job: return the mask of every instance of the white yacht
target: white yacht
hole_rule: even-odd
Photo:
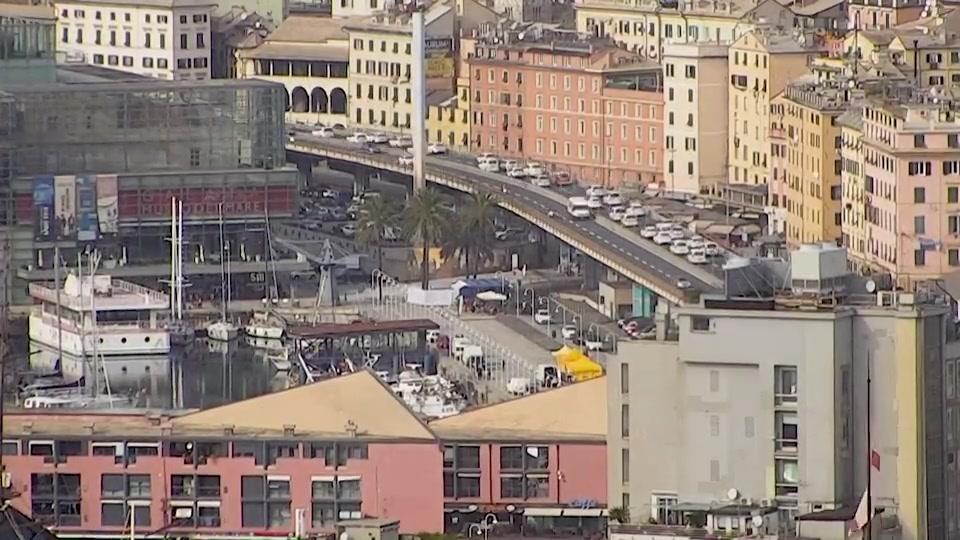
[[[407,369],[399,374],[395,383],[390,385],[393,390],[415,414],[428,418],[442,418],[458,414],[466,408],[466,400],[455,392],[452,384],[447,380],[439,375],[425,376],[416,369]]]
[[[279,317],[265,312],[254,312],[250,321],[244,326],[244,331],[248,337],[276,340],[282,339],[285,331],[285,324]]]
[[[35,306],[29,318],[29,339],[65,354],[82,358],[94,356],[95,352],[102,357],[141,355],[166,355],[170,349],[170,335],[162,320],[170,305],[170,297],[164,293],[106,275],[80,276],[70,273],[60,289],[53,283],[35,283],[29,285],[29,294],[41,305]]]
[[[207,325],[206,329],[208,337],[211,339],[219,341],[232,341],[238,337],[239,331],[237,327],[230,322],[225,320],[216,321]]]

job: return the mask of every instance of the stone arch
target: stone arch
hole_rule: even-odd
[[[292,112],[297,113],[304,113],[309,111],[310,100],[309,96],[304,88],[299,86],[294,88],[291,94],[291,98]]]
[[[310,111],[313,113],[324,113],[328,112],[329,102],[329,98],[327,93],[323,87],[315,87],[310,94]]]
[[[290,95],[288,91],[284,91],[284,108],[285,112],[290,112],[291,106],[291,100]]]
[[[329,107],[329,112],[333,114],[346,114],[347,110],[347,98],[344,90],[340,88],[335,88],[330,92]]]

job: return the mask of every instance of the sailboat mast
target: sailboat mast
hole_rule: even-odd
[[[220,247],[221,277],[222,301],[221,312],[222,320],[226,322],[227,316],[227,298],[226,255],[224,233],[223,206],[221,202],[218,206],[219,227]]]
[[[874,515],[873,511],[872,494],[872,482],[873,460],[872,437],[872,375],[871,356],[868,351],[867,358],[866,399],[866,435],[867,457],[866,497],[867,521],[865,533],[865,540],[871,540],[872,536],[872,520]]]
[[[62,368],[63,362],[63,337],[61,303],[61,289],[60,260],[61,259],[59,247],[55,247],[54,255],[55,261],[55,274],[56,300],[56,310],[58,337],[58,361]]]
[[[176,282],[177,271],[176,262],[178,258],[178,245],[176,219],[176,197],[171,197],[171,228],[170,239],[171,249],[170,286],[171,316],[174,320],[178,319],[176,304],[176,300],[177,280]]]
[[[182,200],[178,200],[177,209],[177,213],[178,217],[177,221],[178,233],[177,237],[178,241],[177,277],[178,283],[177,293],[178,295],[178,318],[182,319],[183,315],[183,302],[184,302],[183,287],[183,212]]]

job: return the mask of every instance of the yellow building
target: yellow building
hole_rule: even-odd
[[[350,123],[359,128],[373,128],[388,131],[397,131],[411,128],[413,109],[411,78],[412,60],[412,34],[411,13],[406,3],[380,12],[360,23],[351,23],[347,27],[350,45]],[[427,8],[425,15],[425,31],[428,51],[427,70],[427,92],[446,90],[451,95],[456,88],[455,57],[455,37],[484,23],[496,23],[496,12],[471,0],[459,0],[458,2],[436,3]]]
[[[312,16],[294,15],[286,19],[269,37],[265,42],[252,49],[242,49],[237,52],[236,71],[238,78],[256,78],[284,84],[287,91],[287,101],[286,116],[288,121],[304,123],[345,124],[348,120],[348,49],[347,34],[342,28],[349,20]]]
[[[770,98],[783,91],[788,82],[806,73],[810,59],[820,55],[820,49],[811,39],[799,38],[793,33],[769,33],[764,30],[758,30],[742,36],[730,46],[728,70],[730,78],[728,114],[729,114],[728,161],[730,182],[758,185],[768,183],[769,154]]]
[[[836,124],[836,118],[850,107],[839,84],[828,84],[801,80],[788,85],[783,93],[774,98],[772,110],[782,116],[785,144],[784,206],[786,213],[786,238],[789,245],[839,241],[842,222],[841,161],[838,154],[840,129]]]
[[[427,116],[426,121],[427,141],[443,144],[450,148],[469,152],[470,146],[470,114],[469,79],[458,79],[458,88],[456,93],[440,90],[432,92],[427,95]]]
[[[859,271],[866,266],[866,245],[864,173],[863,161],[864,157],[862,140],[863,134],[863,107],[858,105],[851,107],[837,118],[837,124],[840,129],[840,144],[842,203],[843,220],[841,230],[843,244],[848,250],[848,257],[855,270]]]

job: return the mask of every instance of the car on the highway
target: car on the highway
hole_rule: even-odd
[[[328,138],[334,138],[336,135],[333,129],[329,127],[322,127],[312,131],[311,135],[319,137]]]
[[[689,281],[685,279],[681,278],[681,279],[677,280],[676,284],[677,288],[683,290],[692,288],[692,283]]]
[[[353,223],[347,223],[340,228],[340,232],[345,236],[352,237],[356,235],[358,231],[357,225]]]
[[[625,202],[619,192],[612,191],[603,196],[603,204],[607,206],[621,206]]]
[[[483,160],[492,159],[498,159],[496,155],[491,153],[485,152],[480,154],[476,157],[477,164],[478,163]]]
[[[367,135],[361,132],[357,132],[347,137],[346,140],[353,143],[362,144],[367,143],[369,139]]]
[[[619,222],[623,219],[625,215],[624,210],[622,207],[617,206],[610,209],[608,216],[612,221]]]
[[[571,340],[576,338],[578,334],[577,326],[573,325],[566,325],[561,328],[561,336],[566,340]]]
[[[539,176],[545,172],[544,168],[540,163],[536,162],[529,162],[525,165],[524,170],[525,174],[532,177],[536,177]]]
[[[690,252],[688,243],[684,240],[674,240],[669,249],[673,254],[682,256],[686,255]]]
[[[535,186],[543,188],[549,188],[552,184],[550,177],[546,174],[539,174],[541,175],[535,176],[531,179],[531,183]]]
[[[379,154],[383,151],[375,144],[368,142],[362,145],[362,150],[365,152],[371,154]]]
[[[500,164],[498,158],[487,158],[489,159],[479,160],[478,163],[478,168],[483,171],[487,172],[491,172],[495,173],[500,171]]]
[[[702,264],[707,264],[708,260],[704,248],[698,248],[696,249],[692,249],[688,255],[687,254],[687,259],[690,263],[699,265]]]
[[[374,133],[368,136],[368,142],[375,144],[387,144],[390,139],[386,134],[382,133]]]
[[[398,157],[398,161],[401,166],[413,166],[414,162],[414,156],[409,154],[405,154]]]
[[[535,312],[534,317],[534,321],[538,324],[545,325],[552,321],[552,316],[550,310],[546,309],[540,309]]]
[[[413,141],[411,137],[405,136],[401,136],[393,138],[388,141],[389,146],[395,148],[409,148],[413,146]]]
[[[440,155],[445,154],[449,151],[445,145],[437,143],[430,143],[427,148],[427,153],[431,155]]]
[[[570,173],[563,171],[559,171],[554,174],[554,182],[556,186],[561,187],[565,187],[573,185],[575,182],[573,177]]]
[[[587,199],[587,203],[588,207],[592,210],[600,210],[603,206],[601,197],[594,196]]]
[[[639,226],[639,218],[633,215],[625,214],[619,223],[625,227],[631,228]]]
[[[640,234],[642,238],[652,239],[657,236],[658,232],[656,227],[653,225],[646,225],[641,229]]]
[[[597,197],[601,198],[605,196],[607,192],[603,187],[599,186],[589,186],[586,190],[587,197]]]
[[[652,239],[656,245],[668,245],[672,243],[673,239],[670,235],[666,233],[658,232]]]

